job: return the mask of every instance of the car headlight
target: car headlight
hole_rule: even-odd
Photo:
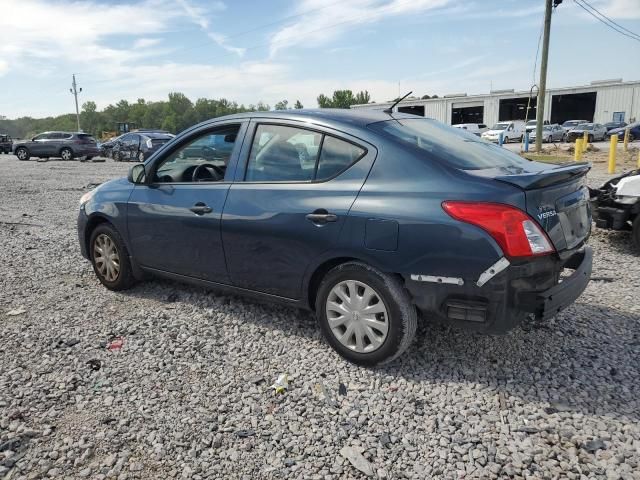
[[[91,190],[82,195],[82,196],[80,199],[80,206],[82,207],[92,198],[95,193],[95,189]]]

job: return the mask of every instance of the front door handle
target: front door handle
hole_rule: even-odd
[[[189,209],[189,210],[198,215],[201,215],[213,212],[212,208],[201,202],[199,202]]]
[[[318,209],[311,213],[306,215],[306,219],[317,225],[323,225],[327,223],[334,222],[338,221],[338,215],[331,213],[324,209]]]

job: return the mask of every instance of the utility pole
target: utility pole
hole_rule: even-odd
[[[540,152],[542,148],[543,125],[546,88],[547,67],[548,61],[549,43],[552,9],[555,0],[545,0],[545,14],[543,40],[540,74],[539,88],[536,109],[536,151]],[[556,1],[556,5],[560,3]]]
[[[80,120],[78,102],[78,93],[82,92],[82,88],[77,89],[77,82],[76,84],[75,74],[73,74],[72,87],[69,91],[74,95],[75,101],[75,105],[77,120],[77,126],[78,132],[81,131],[80,124]]]

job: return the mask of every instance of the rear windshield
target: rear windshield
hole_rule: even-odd
[[[419,151],[428,152],[429,156],[443,163],[460,169],[471,170],[490,169],[494,168],[503,169],[524,168],[529,162],[516,154],[504,148],[499,147],[476,136],[464,130],[450,127],[434,120],[417,118],[411,119],[390,120],[370,124],[369,128],[387,137],[398,141]]]

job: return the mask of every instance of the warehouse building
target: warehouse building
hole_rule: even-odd
[[[561,123],[567,120],[580,119],[601,123],[616,121],[623,121],[630,123],[640,119],[640,81],[623,82],[622,79],[594,81],[584,86],[547,89],[544,117],[552,123]],[[451,94],[438,98],[422,99],[409,97],[393,109],[397,111],[432,118],[448,124],[471,123],[478,123],[490,126],[499,121],[532,119],[536,118],[536,92],[523,91],[517,92],[510,90],[493,90],[489,94],[469,95],[465,93]],[[353,108],[385,109],[389,107],[393,102],[353,105]]]

